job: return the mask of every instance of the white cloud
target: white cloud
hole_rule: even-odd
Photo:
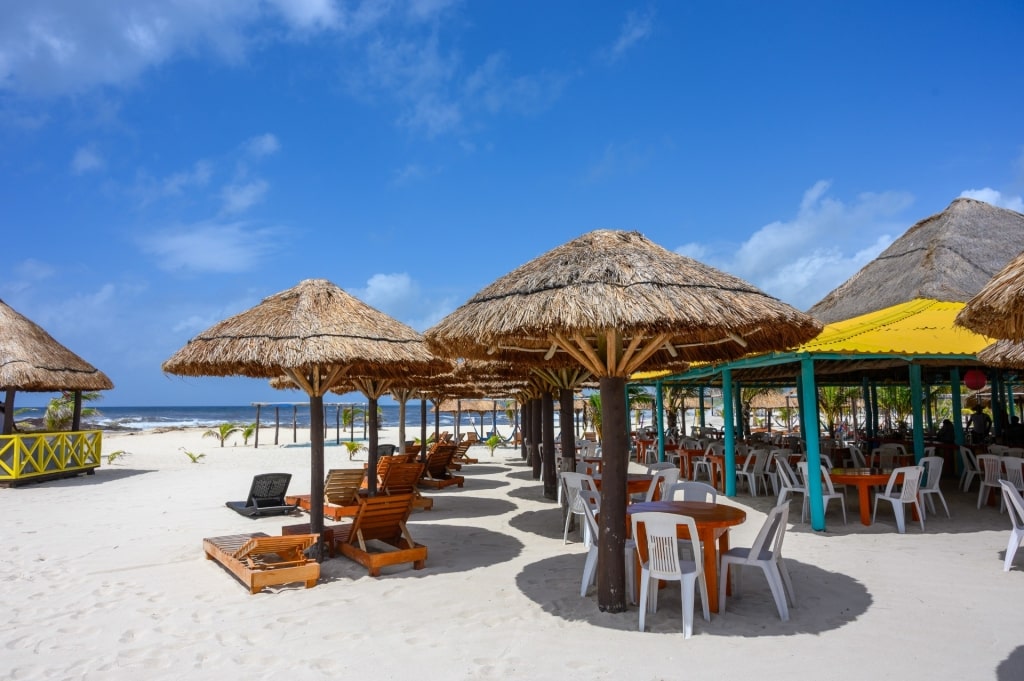
[[[253,270],[273,251],[276,230],[265,228],[253,228],[242,222],[227,223],[202,223],[161,230],[142,238],[139,245],[144,252],[155,257],[160,268],[168,271],[230,273],[237,273]]]
[[[653,10],[645,13],[630,12],[615,42],[609,50],[608,59],[613,62],[618,60],[630,49],[640,42],[649,37],[653,30]]]
[[[599,182],[613,177],[633,174],[649,164],[652,153],[648,150],[642,149],[632,142],[624,143],[610,143],[605,146],[601,157],[587,169],[584,180],[588,183]]]
[[[720,244],[706,247],[701,260],[749,281],[769,293],[801,309],[808,308],[874,258],[907,228],[900,220],[901,213],[913,202],[908,193],[894,191],[861,194],[850,204],[827,196],[830,182],[820,181],[805,192],[795,216],[789,220],[772,222],[760,228],[741,244]],[[688,245],[680,247],[677,252],[688,250]]]
[[[0,279],[0,288],[1,298],[20,293],[30,289],[39,283],[52,278],[56,275],[57,269],[48,263],[33,258],[29,258],[13,264],[7,276]]]
[[[679,254],[697,260],[703,260],[708,253],[707,247],[702,244],[695,242],[691,242],[675,248],[674,251]]]
[[[399,320],[417,330],[422,331],[436,323],[455,308],[453,302],[446,298],[441,300],[424,298],[418,283],[406,273],[397,273],[387,274],[379,273],[369,277],[365,288],[349,290],[351,294],[375,308]]]
[[[276,136],[270,133],[266,133],[251,138],[247,140],[244,146],[246,153],[255,158],[258,158],[274,154],[280,149],[280,144]]]
[[[269,188],[267,181],[259,179],[242,184],[233,184],[225,186],[221,193],[223,204],[222,209],[223,213],[233,214],[243,212],[263,200]]]
[[[463,87],[465,96],[466,105],[482,109],[491,114],[497,114],[508,111],[529,115],[545,109],[559,96],[564,88],[566,78],[552,73],[544,73],[528,76],[513,76],[509,72],[507,55],[499,52],[490,54],[481,65],[468,76]]]
[[[81,174],[102,169],[105,164],[104,160],[96,150],[94,146],[88,145],[77,149],[71,161],[71,167],[74,174]]]
[[[317,28],[332,28],[339,25],[342,17],[334,0],[268,0],[286,20],[289,25],[297,29],[306,30]]]
[[[1020,196],[1003,195],[1000,191],[986,187],[981,189],[971,189],[963,191],[960,195],[960,197],[970,198],[985,202],[995,206],[1009,209],[1020,213],[1024,213],[1024,199]]]

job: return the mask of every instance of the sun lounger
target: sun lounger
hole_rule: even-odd
[[[359,512],[351,524],[333,527],[335,545],[342,554],[367,568],[371,576],[379,576],[381,567],[412,562],[414,569],[423,569],[427,556],[427,547],[414,542],[407,529],[406,522],[411,511],[414,498],[412,494],[382,495],[361,500]],[[380,542],[388,546],[380,550],[367,542]]]
[[[479,459],[470,457],[466,454],[473,443],[468,441],[463,441],[458,444],[454,455],[453,456],[453,464],[459,464],[460,466],[454,469],[461,471],[461,464],[477,464]]]
[[[424,471],[424,464],[416,463],[395,463],[390,466],[381,481],[379,488],[381,493],[389,495],[410,494],[414,495],[413,507],[428,510],[433,508],[433,499],[422,496],[416,487]]]
[[[268,586],[304,581],[306,588],[314,587],[319,579],[320,567],[318,563],[303,553],[317,541],[317,535],[311,534],[274,537],[261,533],[206,538],[202,541],[207,560],[216,560],[237,577],[255,594]]]
[[[358,511],[358,494],[365,478],[363,469],[331,469],[325,478],[324,495],[324,517],[336,520],[346,517],[353,517]],[[310,495],[290,495],[285,498],[286,503],[294,504],[308,512],[310,508]]]
[[[428,486],[436,489],[440,489],[452,485],[456,485],[460,488],[464,486],[464,477],[452,473],[450,469],[451,460],[456,450],[455,445],[439,445],[431,451],[426,462],[424,476],[418,483],[422,486]]]
[[[285,496],[292,474],[284,473],[271,473],[255,475],[246,501],[226,501],[226,506],[242,515],[253,518],[265,516],[290,514],[298,512],[298,505],[286,503]]]

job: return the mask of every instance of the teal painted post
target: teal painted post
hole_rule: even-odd
[[[731,497],[735,496],[735,441],[733,423],[734,423],[731,372],[730,368],[725,368],[722,372],[724,447],[724,479],[725,495]]]
[[[806,481],[812,529],[818,531],[826,530],[820,470],[821,465],[819,440],[817,392],[814,371],[814,361],[810,358],[802,358],[801,363],[801,385],[803,396],[802,414],[806,411],[805,426],[810,425],[804,433],[808,473]]]
[[[950,372],[952,412],[952,418],[954,426],[954,441],[959,446],[964,445],[964,425],[962,415],[961,376],[958,368],[952,368]],[[955,457],[955,461],[959,462],[959,457]]]
[[[734,391],[735,407],[735,426],[738,437],[741,441],[746,431],[742,395],[742,385],[737,381]]]
[[[656,428],[658,441],[657,446],[658,448],[657,459],[660,463],[665,461],[665,438],[663,413],[664,409],[663,398],[663,385],[661,381],[657,381],[655,385],[655,398]]]
[[[920,365],[912,363],[909,367],[909,372],[911,387],[911,403],[913,423],[913,442],[915,463],[919,464],[924,455],[924,436],[922,407],[923,397]]]

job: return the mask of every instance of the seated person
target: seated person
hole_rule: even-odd
[[[952,422],[948,419],[944,419],[939,429],[936,434],[936,440],[941,443],[954,443],[954,427]]]
[[[1011,446],[1019,446],[1024,445],[1024,425],[1022,425],[1018,416],[1014,416],[1010,418],[1010,423],[1006,428],[1003,436],[1005,444]]]

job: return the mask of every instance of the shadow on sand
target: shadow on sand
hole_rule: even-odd
[[[786,559],[796,593],[796,607],[790,607],[790,621],[781,622],[762,572],[749,568],[744,571],[741,590],[727,599],[727,612],[713,614],[710,622],[705,622],[697,609],[694,620],[694,636],[706,635],[742,637],[818,634],[841,628],[864,614],[874,601],[863,585],[848,575],[826,571],[809,564]],[[599,611],[595,587],[590,587],[586,598],[579,595],[586,551],[577,543],[575,551],[535,562],[526,566],[517,577],[517,584],[524,595],[533,600],[548,613],[569,621],[583,621],[599,627],[621,630],[636,630],[638,623],[638,607],[630,604],[625,612],[612,614]],[[680,632],[680,593],[678,584],[670,584],[659,593],[657,613],[647,616],[647,631],[678,636]],[[833,613],[829,618],[820,617],[823,612]],[[562,594],[555,599],[551,593]]]

